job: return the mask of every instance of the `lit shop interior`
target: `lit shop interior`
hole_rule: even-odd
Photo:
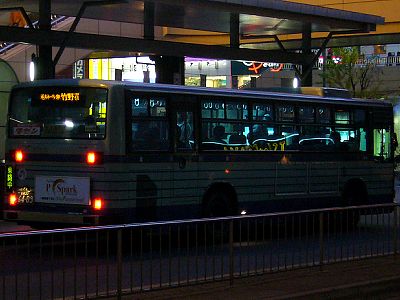
[[[282,64],[261,63],[242,61],[216,60],[211,60],[192,58],[187,57],[185,60],[185,85],[190,86],[201,86],[219,88],[241,88],[248,85],[266,70],[273,72],[277,72],[281,70],[283,66]],[[88,67],[87,77],[92,79],[115,80],[156,83],[155,63],[148,56],[141,56],[139,57],[105,58],[101,59],[89,59],[86,63]]]

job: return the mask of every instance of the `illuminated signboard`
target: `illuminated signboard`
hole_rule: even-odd
[[[73,74],[73,78],[83,79],[85,74],[85,64],[83,60],[79,60],[74,63]]]
[[[231,64],[232,71],[232,75],[256,75],[262,73],[263,71],[278,72],[282,70],[283,68],[283,64],[279,63],[258,62],[246,61],[232,61]]]
[[[32,91],[32,105],[37,106],[41,106],[45,105],[50,106],[84,106],[87,92],[81,88],[77,87],[43,87]]]
[[[79,92],[71,93],[65,93],[59,92],[61,93],[40,93],[39,96],[40,101],[57,101],[72,102],[79,101],[80,99],[80,94]]]
[[[7,169],[6,186],[8,191],[12,190],[13,186],[13,168],[10,166],[8,166]]]
[[[270,63],[250,62],[243,62],[244,65],[248,67],[248,70],[254,72],[254,74],[259,74],[261,69],[262,70],[264,69],[268,70],[268,69],[272,72],[278,72],[283,69],[283,64],[275,63]]]

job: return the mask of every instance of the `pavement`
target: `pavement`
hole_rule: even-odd
[[[354,300],[358,299],[385,300],[400,299],[400,254],[396,255],[336,263],[327,265],[301,269],[271,273],[243,278],[235,278],[232,285],[228,280],[189,286],[176,287],[158,290],[149,291],[123,296],[122,300],[138,299],[142,300],[152,299],[156,300],[177,299],[202,300],[200,299],[215,300],[258,299],[279,300],[288,299],[292,300],[333,299],[343,299]],[[31,230],[28,226],[23,226],[0,220],[0,232],[10,232]],[[106,299],[116,299],[116,297],[111,297]]]
[[[164,299],[207,299],[211,300],[262,299],[276,300],[289,299],[293,300],[308,299],[383,299],[400,299],[400,255],[375,258],[370,258],[354,261],[350,261],[315,267],[260,275],[234,280],[232,286],[228,280],[184,287],[177,287],[161,290],[147,291],[137,294],[122,297],[122,299],[153,299],[157,300]]]
[[[27,231],[32,230],[32,228],[28,226],[24,225],[18,225],[18,224],[14,222],[10,222],[2,220],[0,220],[0,233],[9,233],[14,232]]]

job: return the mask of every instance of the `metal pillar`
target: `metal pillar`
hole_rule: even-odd
[[[311,53],[311,44],[312,40],[311,33],[311,23],[307,23],[303,25],[302,38],[302,54],[305,55],[310,55]],[[310,62],[304,62],[302,65],[302,70],[301,85],[304,86],[312,86],[313,83],[312,78],[312,72],[308,70],[313,69],[313,65],[310,64]]]
[[[325,87],[327,86],[326,81],[325,73],[326,73],[327,56],[327,51],[325,47],[323,50],[322,48],[323,60],[322,71],[323,75],[322,77],[323,83],[322,81],[322,86]]]
[[[38,48],[38,71],[37,69],[38,79],[51,79],[55,77],[55,73],[54,66],[52,58],[52,46],[44,45],[39,45]],[[47,0],[39,0],[39,30],[51,31],[51,1]]]
[[[146,2],[148,1],[144,2],[144,39],[150,40],[154,40],[154,3],[152,2]]]
[[[240,44],[240,36],[239,27],[240,23],[239,14],[233,13],[231,13],[230,18],[230,47],[235,48],[239,48]]]
[[[156,72],[156,82],[159,83],[173,84],[180,85],[184,85],[184,57],[166,56],[156,56],[152,58],[155,62]]]
[[[151,58],[155,61],[156,73],[156,83],[162,83],[169,84],[184,85],[184,57],[167,56],[163,56],[159,55]],[[154,3],[146,1],[144,4],[144,40],[154,40]]]

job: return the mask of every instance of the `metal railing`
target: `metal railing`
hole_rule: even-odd
[[[0,160],[0,182],[4,183],[5,182],[5,178],[6,170],[4,161],[1,158]],[[4,199],[5,195],[5,188],[0,188],[0,197],[1,201],[0,205],[0,219],[3,219],[3,209],[4,201],[2,201]]]
[[[370,64],[376,65],[378,67],[391,67],[395,66],[399,67],[400,65],[400,56],[387,56],[383,57],[377,56],[370,56],[372,57],[362,58],[358,59],[356,65],[360,67]],[[294,70],[294,65],[289,63],[284,63],[286,64],[283,64],[282,70],[287,70],[285,71]],[[323,68],[323,62],[319,61],[317,61],[314,65],[313,69],[317,69],[322,70]]]
[[[378,67],[383,67],[400,66],[400,56],[386,56],[382,57],[378,56],[370,56],[372,57],[360,58],[356,63],[356,65],[360,67],[370,64],[376,65]],[[314,65],[314,68],[318,69],[322,69],[323,67],[323,63],[319,61]]]
[[[236,278],[274,272],[320,266],[331,263],[397,254],[398,250],[398,216],[396,205],[381,205],[330,209],[221,218],[150,223],[26,232],[0,235],[0,299],[66,299],[112,297],[152,290],[224,280],[232,284]]]

